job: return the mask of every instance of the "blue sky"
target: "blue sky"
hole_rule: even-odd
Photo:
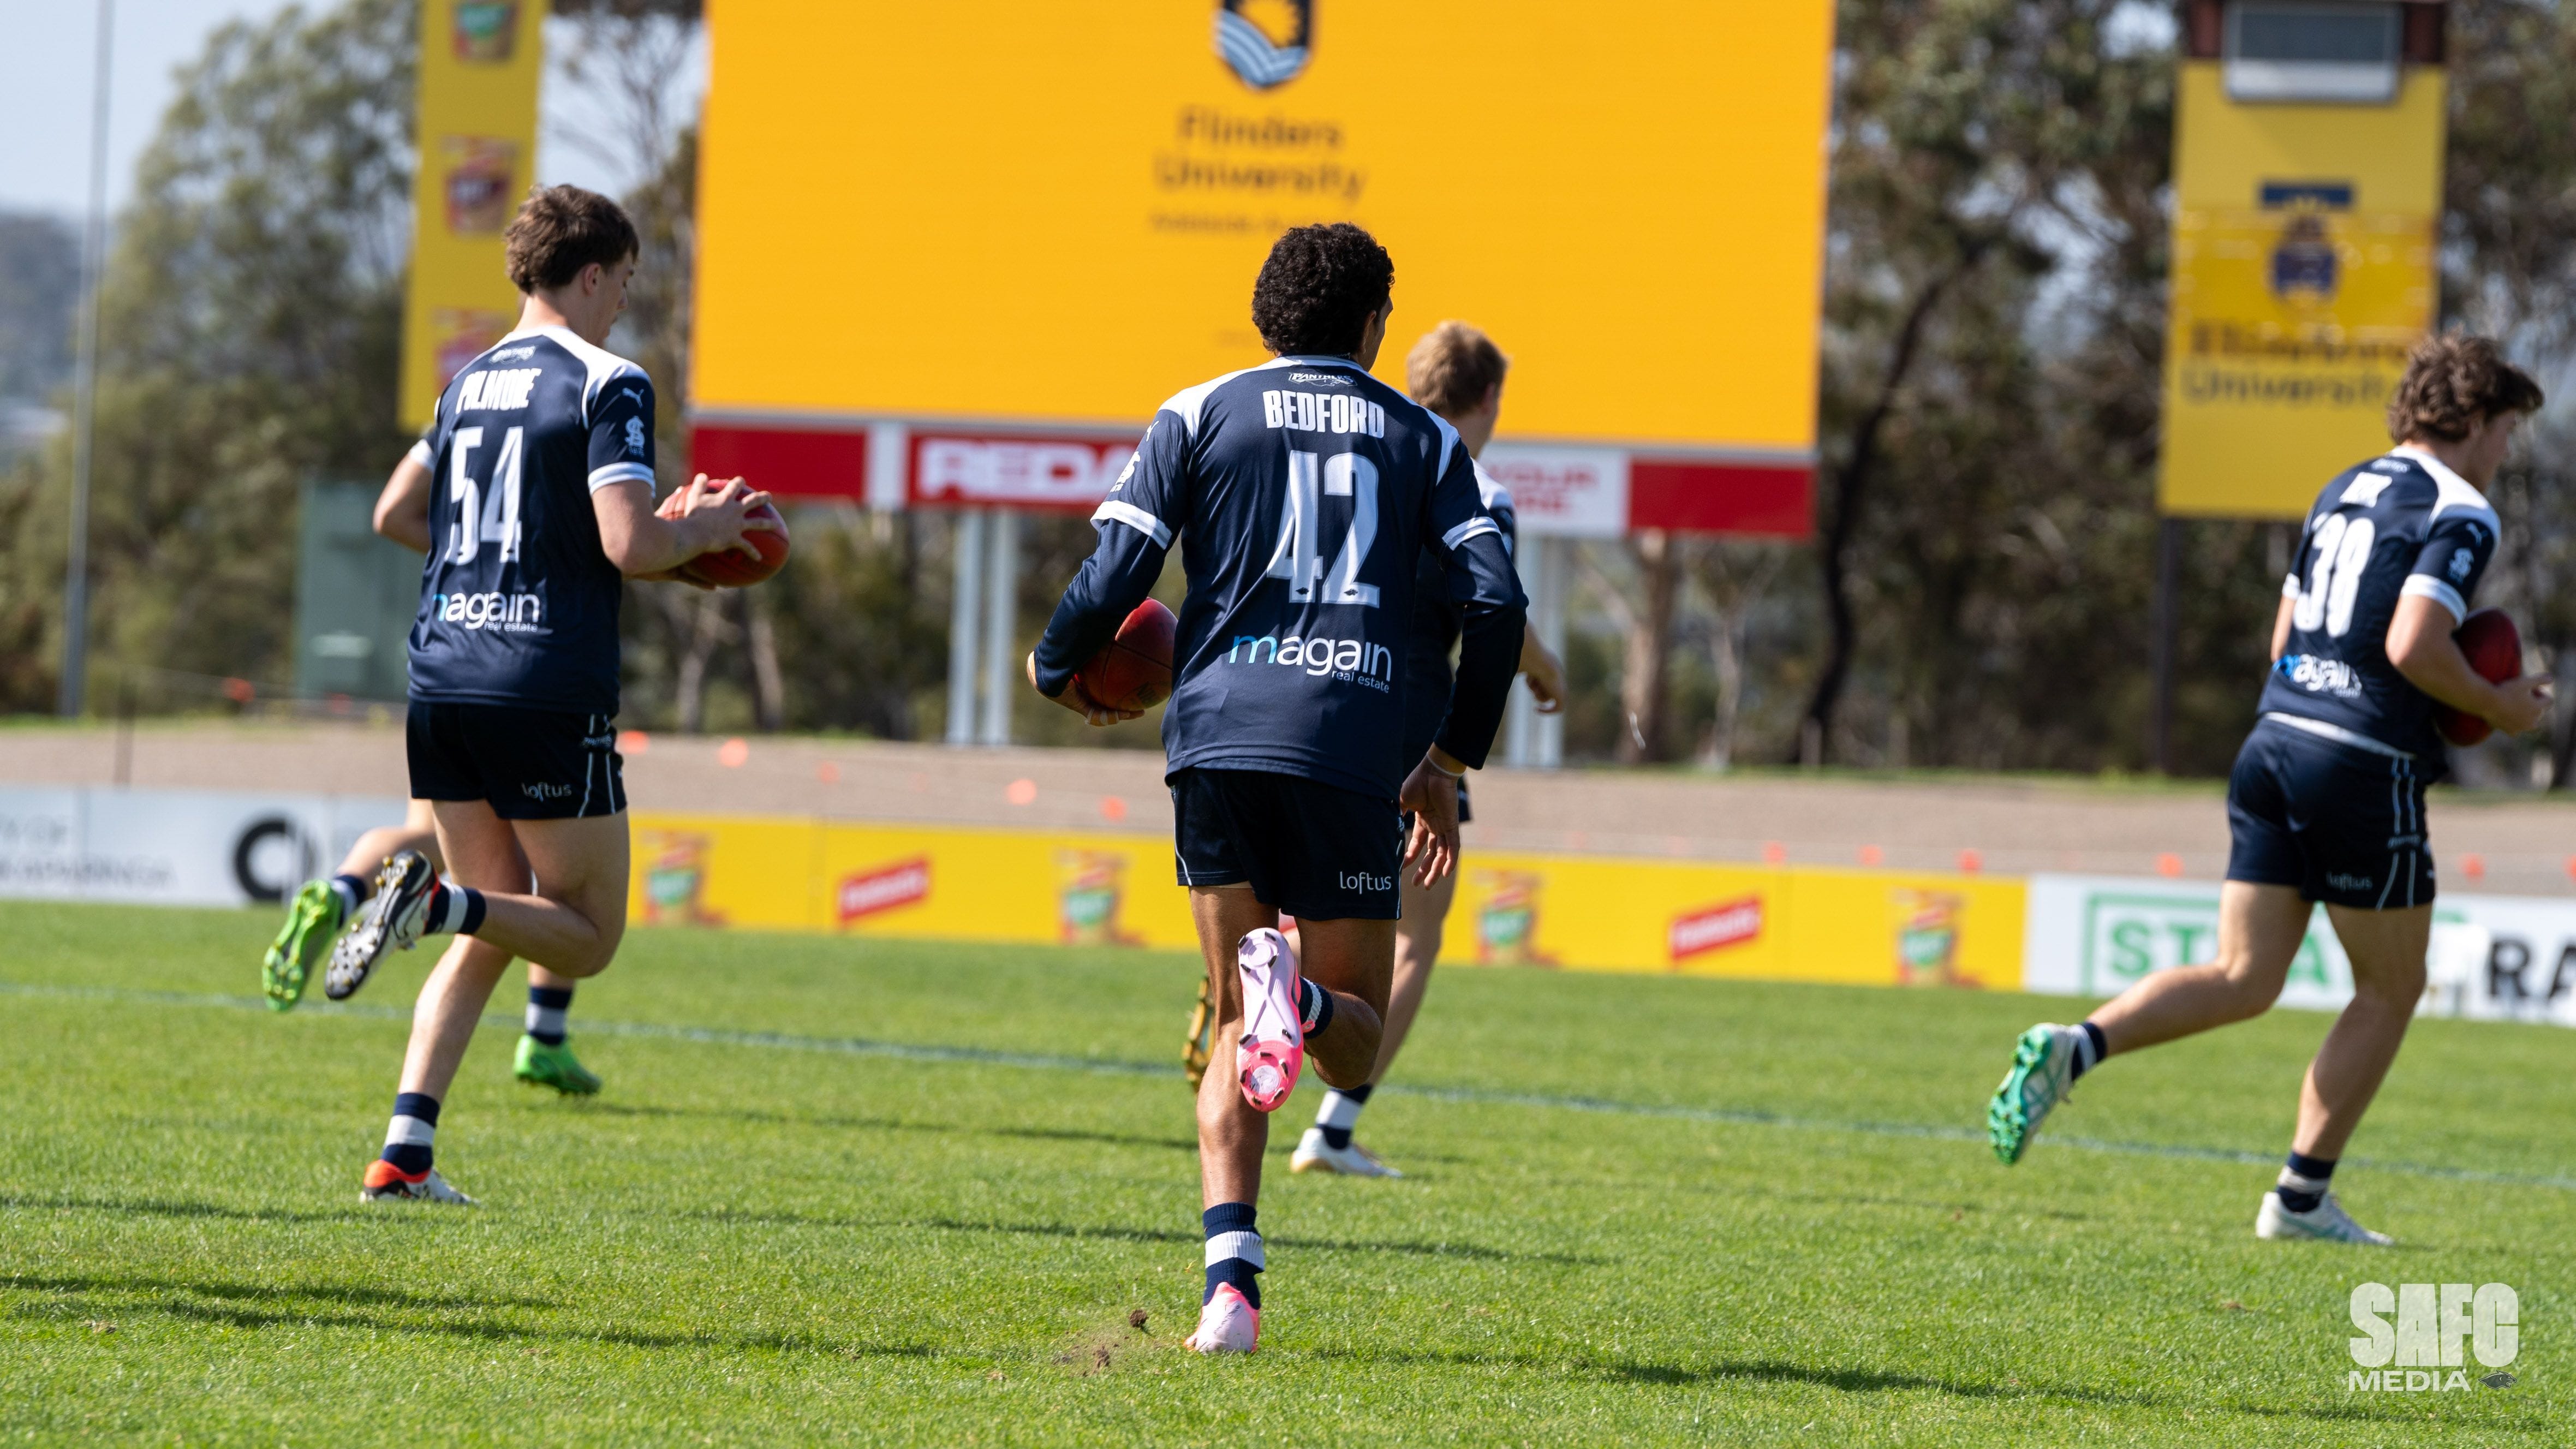
[[[86,204],[98,0],[52,0],[9,6],[8,43],[0,48],[0,175],[0,208],[44,210],[77,217]],[[172,72],[197,55],[210,32],[231,19],[268,20],[287,7],[283,0],[115,0],[115,53],[109,133],[111,208],[121,206],[130,193],[135,162],[173,94]],[[558,143],[563,130],[593,121],[598,107],[564,85],[550,84],[543,100],[547,127],[537,156],[538,179],[620,190],[630,178],[613,175],[580,149]],[[703,44],[692,74],[674,77],[674,89],[693,95],[703,86]]]

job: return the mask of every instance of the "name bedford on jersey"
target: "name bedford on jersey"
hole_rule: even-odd
[[[1385,436],[1386,418],[1385,407],[1352,394],[1340,393],[1327,394],[1267,389],[1260,394],[1265,422],[1268,427],[1319,433],[1360,434],[1381,439]]]

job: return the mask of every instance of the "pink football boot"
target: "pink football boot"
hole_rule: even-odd
[[[1234,1352],[1249,1353],[1257,1349],[1259,1313],[1234,1285],[1221,1283],[1205,1304],[1196,1331],[1185,1340],[1185,1347],[1201,1354]]]
[[[1259,1112],[1272,1112],[1288,1099],[1299,1079],[1304,1055],[1298,1006],[1300,979],[1294,954],[1279,930],[1263,928],[1244,935],[1238,947],[1238,968],[1245,1020],[1238,1058],[1241,1087],[1248,1102]]]

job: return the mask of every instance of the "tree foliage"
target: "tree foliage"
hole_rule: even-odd
[[[2158,522],[2154,505],[2176,62],[2162,8],[2135,0],[1842,0],[1838,22],[1820,398],[1819,539],[1814,549],[1684,538],[1587,547],[1574,612],[1567,742],[1578,756],[1717,761],[1818,756],[1835,762],[2097,770],[2147,764]],[[309,475],[379,478],[406,441],[392,424],[417,0],[349,0],[217,33],[149,149],[106,286],[96,533],[98,647],[104,661],[279,678],[289,653],[296,486]],[[837,506],[797,512],[797,562],[770,588],[715,596],[637,585],[628,603],[628,716],[649,726],[834,728],[919,738],[940,726],[952,529],[929,514],[885,519]],[[2576,337],[2576,131],[2552,122],[2576,105],[2576,22],[2542,0],[2459,0],[2450,9],[2451,122],[2443,248],[2445,321],[2496,333],[2551,380],[2567,378]],[[562,65],[633,103],[603,135],[568,139],[624,160],[646,249],[632,308],[613,341],[662,385],[664,485],[683,481],[696,167],[693,125],[664,111],[659,80],[693,44],[694,0],[557,0],[575,28]],[[2188,773],[2223,770],[2250,717],[2291,530],[2277,524],[2187,524],[2178,561],[2176,762]],[[51,696],[69,447],[60,440],[0,481],[0,707],[41,708]],[[2563,425],[2547,419],[2495,491],[2508,536],[2492,585],[2551,656],[2576,662],[2576,553]],[[1089,542],[1077,521],[1043,519],[1024,527],[1023,641]],[[1024,734],[1098,740],[1065,715],[1022,709]],[[2528,763],[2508,749],[2482,758],[2499,779]],[[2576,748],[2572,729],[2556,742],[2561,779]]]
[[[417,13],[412,0],[354,0],[319,15],[291,7],[264,24],[228,23],[179,77],[179,93],[144,155],[103,286],[93,525],[95,690],[110,689],[120,663],[279,679],[290,659],[297,493],[308,476],[380,478],[407,442],[395,425],[394,390],[412,160],[410,126]],[[7,568],[0,572],[0,652],[26,662],[0,675],[8,706],[43,708],[60,648],[60,590],[71,445],[64,436],[10,480],[0,511],[8,523]]]

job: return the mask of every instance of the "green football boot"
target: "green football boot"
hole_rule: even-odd
[[[1987,1120],[1990,1143],[1996,1156],[2007,1165],[2017,1163],[2048,1114],[2069,1096],[2073,1080],[2074,1058],[2084,1035],[2079,1027],[2040,1023],[2027,1030],[2017,1042],[2013,1064],[1990,1101]]]
[[[568,1039],[564,1044],[550,1045],[524,1033],[518,1041],[514,1071],[518,1079],[527,1084],[547,1086],[567,1095],[592,1095],[601,1089],[602,1079],[581,1064],[570,1049]]]
[[[326,881],[308,881],[289,903],[287,918],[278,935],[265,952],[262,965],[262,987],[271,1010],[288,1011],[301,999],[311,969],[319,962],[345,922],[339,893]]]

